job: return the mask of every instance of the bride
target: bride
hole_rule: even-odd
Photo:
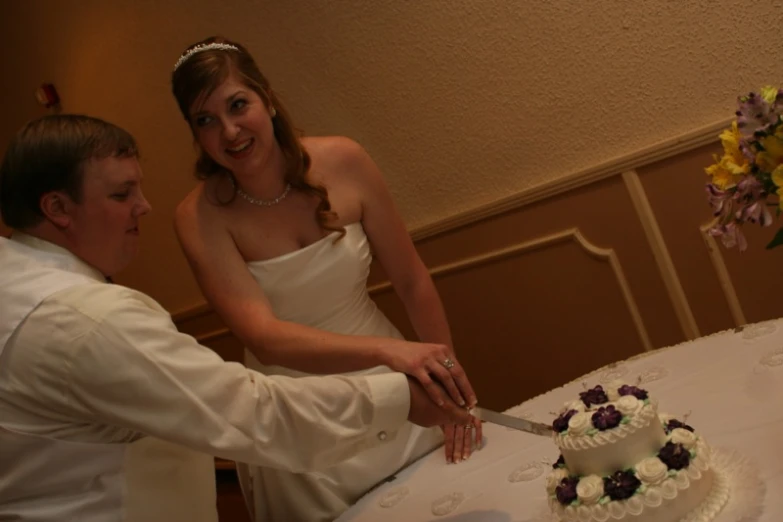
[[[404,372],[419,380],[436,400],[443,401],[443,388],[456,403],[472,407],[476,396],[453,350],[447,320],[437,291],[408,234],[377,166],[361,146],[345,137],[297,137],[288,114],[244,46],[221,38],[209,38],[184,50],[172,75],[172,91],[201,151],[195,170],[201,182],[178,206],[174,224],[181,245],[205,297],[235,335],[246,345],[246,364],[267,374],[298,376],[310,374]],[[239,470],[249,477],[245,492],[255,520],[333,520],[375,485],[445,441],[446,461],[457,462],[469,457],[472,445],[482,439],[479,421],[469,425],[424,429],[409,423],[381,447],[368,450],[335,467],[316,473],[294,473],[265,468]],[[378,257],[422,342],[407,341],[375,305],[365,289],[372,253]]]

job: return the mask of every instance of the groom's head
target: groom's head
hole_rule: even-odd
[[[141,172],[135,140],[128,132],[112,124],[93,117],[78,115],[52,115],[29,122],[11,140],[0,170],[0,213],[6,225],[56,243],[66,248],[107,275],[113,275],[127,266],[138,250],[138,219],[151,209],[141,190]]]

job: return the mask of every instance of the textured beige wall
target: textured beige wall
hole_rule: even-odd
[[[580,3],[569,0],[542,2],[486,0],[398,0],[176,1],[29,0],[0,2],[1,88],[0,152],[23,121],[43,113],[32,94],[41,82],[54,81],[63,99],[63,111],[90,113],[122,124],[137,136],[143,148],[147,190],[155,208],[143,232],[143,253],[138,263],[119,279],[153,295],[173,311],[201,300],[177,246],[170,223],[175,202],[193,185],[190,175],[192,156],[189,135],[169,93],[169,70],[183,46],[218,32],[247,45],[308,134],[348,134],[366,145],[384,171],[409,227],[415,228],[566,175],[730,116],[737,94],[769,82],[783,82],[779,51],[773,47],[783,23],[783,2],[766,0],[752,6],[739,0],[628,2],[601,0]]]

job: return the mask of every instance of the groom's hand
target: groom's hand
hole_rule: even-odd
[[[421,426],[428,427],[447,424],[455,424],[463,426],[472,423],[472,417],[465,408],[458,405],[444,391],[442,395],[444,402],[443,406],[438,406],[417,379],[408,376],[408,381],[410,392],[410,408],[408,416],[408,421]]]

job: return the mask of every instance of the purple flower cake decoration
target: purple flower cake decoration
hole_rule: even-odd
[[[578,412],[572,409],[568,411],[561,414],[553,423],[553,430],[559,433],[565,432],[568,428],[569,420]]]
[[[681,444],[671,442],[667,442],[665,446],[658,452],[658,458],[671,470],[680,470],[689,466],[691,456],[689,451]]]
[[[561,468],[565,467],[564,455],[563,457],[562,453],[557,460],[553,465],[553,469]]]
[[[609,402],[608,396],[601,385],[598,385],[593,388],[580,393],[579,395],[580,399],[588,408],[592,405],[597,405],[604,404]]]
[[[594,427],[600,431],[604,431],[618,426],[621,422],[623,417],[621,412],[612,405],[601,407],[592,415],[592,423]]]
[[[618,471],[613,474],[604,478],[604,492],[613,500],[622,500],[631,497],[641,485],[641,482],[632,471]]]
[[[676,419],[672,419],[667,422],[665,426],[665,430],[666,434],[668,434],[675,429],[678,428],[684,429],[692,432],[696,431],[692,427]]]
[[[567,505],[577,499],[577,493],[576,489],[579,481],[578,477],[567,477],[562,480],[556,488],[555,492],[557,500],[563,505]]]
[[[642,401],[648,399],[648,393],[646,390],[639,388],[635,386],[627,385],[622,385],[617,391],[620,396],[631,395]]]

